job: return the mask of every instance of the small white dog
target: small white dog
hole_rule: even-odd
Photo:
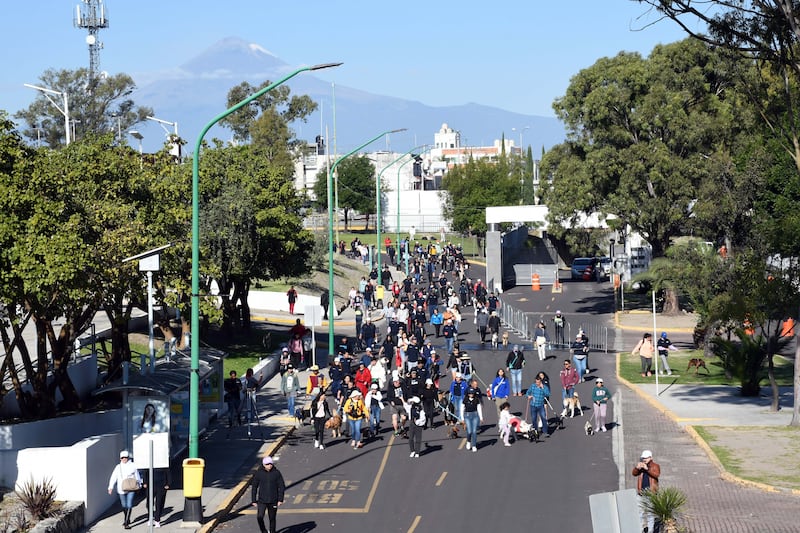
[[[499,340],[498,337],[498,333],[493,331],[491,339],[491,344],[493,349],[497,349]]]

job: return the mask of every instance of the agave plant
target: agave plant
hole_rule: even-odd
[[[655,516],[662,525],[662,531],[665,533],[678,533],[677,520],[683,512],[681,511],[687,500],[686,496],[680,489],[673,487],[663,487],[656,492],[646,491],[646,496],[642,501],[642,506],[645,511]]]
[[[35,481],[32,476],[30,479],[22,484],[17,491],[17,494],[24,507],[35,519],[40,520],[49,517],[55,510],[55,503],[56,487],[52,480],[48,478],[41,481]]]

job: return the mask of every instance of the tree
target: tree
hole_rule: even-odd
[[[557,227],[563,222],[575,222],[586,213],[597,213],[605,217],[613,215],[623,227],[627,225],[645,237],[652,247],[654,257],[662,257],[672,238],[687,230],[698,187],[706,180],[714,178],[710,157],[729,144],[735,135],[734,113],[726,96],[730,84],[719,67],[719,58],[706,46],[691,39],[672,44],[657,46],[646,60],[637,54],[623,52],[612,58],[603,58],[573,78],[565,96],[554,102],[555,113],[568,125],[568,141],[547,153],[543,165],[544,174],[552,177],[552,189],[545,191],[545,201],[550,209],[551,227]]]
[[[467,163],[453,168],[443,177],[442,186],[443,215],[451,222],[452,231],[473,232],[484,235],[487,230],[485,212],[487,206],[519,205],[519,171],[515,172],[511,171],[507,158],[502,158],[496,162],[483,159],[475,160],[471,156]]]
[[[75,133],[74,138],[81,138],[87,133],[95,134],[126,131],[132,126],[145,120],[147,116],[153,114],[153,109],[136,105],[130,97],[136,87],[131,77],[122,73],[103,78],[91,77],[88,69],[83,68],[75,70],[60,70],[48,69],[42,75],[38,84],[46,88],[68,93],[69,114]],[[28,139],[35,140],[40,139],[53,148],[59,145],[65,140],[64,123],[64,116],[42,93],[38,93],[37,97],[29,107],[16,113],[15,117],[24,121],[27,128],[22,132]]]
[[[375,167],[368,157],[364,155],[358,155],[345,158],[335,169],[338,175],[338,188],[339,208],[344,211],[345,230],[348,229],[350,211],[355,211],[366,216],[366,230],[369,223],[369,217],[377,212],[375,193]],[[313,189],[316,199],[315,205],[319,208],[327,208],[327,172],[323,169],[318,172],[316,182]]]
[[[253,279],[272,279],[300,275],[308,271],[308,262],[313,246],[313,235],[302,227],[300,212],[302,199],[294,187],[292,176],[281,167],[271,162],[268,156],[260,147],[246,145],[234,147],[218,147],[204,150],[200,170],[202,195],[201,210],[201,242],[205,264],[206,287],[210,290],[210,280],[216,280],[222,301],[223,327],[227,330],[237,320],[237,306],[241,306],[244,327],[249,327],[249,310],[247,298]]]

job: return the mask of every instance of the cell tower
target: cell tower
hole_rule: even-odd
[[[99,29],[104,29],[108,27],[108,20],[105,15],[103,0],[82,0],[82,4],[76,5],[76,15],[74,21],[74,27],[88,30],[88,34],[86,40],[89,50],[90,65],[89,69],[91,79],[96,78],[99,72],[99,51],[103,48],[103,44],[98,38]]]

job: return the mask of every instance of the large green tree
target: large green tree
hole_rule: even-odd
[[[470,158],[466,164],[456,166],[444,176],[442,183],[443,214],[449,220],[453,231],[485,234],[487,230],[485,214],[485,209],[490,206],[517,205],[520,200],[520,172],[524,167],[518,164],[514,165],[510,163],[507,157],[502,157],[497,161]]]
[[[663,255],[672,238],[687,231],[698,189],[704,181],[714,179],[717,168],[713,159],[730,144],[736,133],[734,113],[727,96],[730,86],[717,56],[704,44],[689,39],[677,43],[657,46],[647,59],[636,53],[623,52],[612,58],[603,58],[573,77],[566,94],[554,103],[556,113],[567,125],[568,141],[545,154],[542,173],[552,179],[552,189],[545,191],[545,202],[550,209],[551,227],[556,228],[563,222],[577,222],[585,213],[598,213],[602,216],[614,215],[619,225],[628,225],[648,240],[656,258]]]
[[[366,227],[368,228],[370,215],[376,214],[375,182],[376,178],[374,165],[366,155],[358,155],[346,158],[334,169],[337,175],[339,207],[344,213],[345,230],[347,230],[351,212],[356,211],[366,217]],[[319,208],[327,208],[327,171],[323,169],[318,172],[317,177],[313,190],[316,198],[315,205]]]
[[[118,135],[154,113],[151,108],[136,105],[131,97],[136,87],[131,77],[124,73],[103,77],[91,77],[88,69],[83,68],[75,70],[62,70],[48,69],[41,76],[37,85],[53,90],[67,93],[71,126],[75,133],[74,138],[79,139],[88,133],[94,134],[112,132]],[[23,134],[29,139],[42,142],[52,147],[62,144],[65,139],[64,116],[43,93],[37,91],[37,95],[31,105],[15,114],[16,118],[21,119],[26,124]],[[51,96],[58,105],[63,108],[63,103],[60,98]]]

